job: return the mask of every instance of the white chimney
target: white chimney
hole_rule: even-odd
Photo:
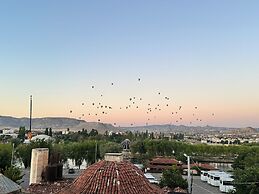
[[[35,148],[37,149],[32,149],[31,163],[30,176],[30,185],[33,184],[37,184],[41,182],[42,180],[42,173],[47,165],[48,165],[49,149],[47,148]]]
[[[124,161],[123,160],[123,154],[121,153],[106,153],[104,157],[105,161],[120,162]]]

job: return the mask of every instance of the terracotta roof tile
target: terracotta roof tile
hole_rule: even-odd
[[[179,161],[173,158],[158,157],[153,159],[150,161],[150,164],[179,164]]]
[[[71,184],[72,183],[72,179],[64,179],[64,180],[52,183],[45,182],[41,182],[41,184],[33,184],[28,187],[26,191],[26,193],[37,194],[51,194],[55,193],[59,191],[63,188]]]
[[[206,170],[215,170],[216,168],[209,164],[205,163],[195,163],[190,165],[192,169],[193,166],[194,167],[198,167],[202,169],[203,171],[203,169]],[[183,170],[184,169],[187,169],[189,167],[186,165],[182,165]]]
[[[59,194],[79,194],[77,193],[86,194],[132,194],[162,194],[163,192],[161,189],[149,183],[149,182],[145,177],[142,171],[140,170],[131,163],[127,161],[119,162],[101,161],[90,166],[70,185],[59,192]]]

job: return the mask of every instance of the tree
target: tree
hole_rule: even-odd
[[[59,154],[60,158],[59,158],[61,163],[63,163],[67,162],[67,161],[69,158],[69,156],[66,150],[68,148],[64,145],[66,144],[58,143],[57,144],[53,144],[53,152],[51,153],[58,154]]]
[[[31,160],[31,155],[32,149],[37,148],[49,148],[50,152],[52,151],[52,143],[50,142],[44,141],[44,139],[42,140],[33,141],[29,144],[21,144],[17,147],[16,151],[19,158],[21,158],[25,167],[26,168],[30,166]]]
[[[92,129],[89,133],[89,136],[94,136],[98,135],[98,131],[96,129]]]
[[[151,132],[150,135],[150,139],[154,139],[154,132]]]
[[[95,157],[97,160],[98,154],[99,156],[98,150],[98,146],[96,142],[90,141],[92,142],[87,142],[87,144],[85,145],[87,149],[87,154],[85,156],[87,157],[83,158],[86,160],[88,164],[92,164],[95,163]]]
[[[0,144],[0,172],[3,171],[11,165],[12,149],[12,148],[11,144]]]
[[[25,137],[26,130],[24,126],[19,128],[18,138],[21,139],[22,143],[24,141]]]
[[[180,170],[176,169],[176,167],[172,167],[174,168],[163,171],[162,176],[160,183],[160,186],[163,187],[167,186],[173,189],[177,187],[179,187],[185,189],[188,187],[188,183],[187,182],[182,176]]]
[[[236,193],[239,194],[247,193],[251,194],[255,194],[259,193],[259,152],[257,151],[256,150],[256,146],[251,153],[249,150],[239,155],[235,160],[233,165],[232,166],[234,169],[234,184],[236,189]]]
[[[14,144],[14,147],[16,147],[20,144],[22,143],[20,139],[18,138],[15,138],[11,139],[11,144]]]
[[[235,170],[234,175],[235,176],[234,183],[236,190],[236,194],[242,194],[246,193],[251,194],[258,194],[259,192],[259,168],[254,166],[252,167],[248,167],[244,170],[240,169]]]
[[[47,127],[45,130],[45,134],[44,132],[45,135],[49,135],[49,131]]]
[[[79,170],[83,162],[84,158],[86,154],[86,150],[83,146],[82,142],[78,142],[80,143],[72,143],[67,145],[66,148],[67,153],[68,157],[72,159],[74,161],[75,161],[76,166],[79,166]]]
[[[103,143],[100,145],[101,157],[104,157],[105,153],[120,153],[122,150],[122,146],[120,144],[113,142],[106,142],[104,143]]]
[[[21,184],[21,181],[19,181],[23,178],[24,174],[22,174],[22,172],[20,168],[13,166],[11,166],[9,167],[5,170],[3,174],[7,177],[12,180],[18,184]]]
[[[133,153],[137,153],[138,152],[140,154],[145,154],[147,152],[145,144],[143,141],[138,141],[134,142],[131,146],[131,149]]]
[[[52,137],[52,128],[49,128],[49,132],[48,135]]]
[[[85,130],[83,127],[81,134],[84,136],[82,137],[88,137],[88,133],[86,128]]]
[[[22,161],[24,165],[25,169],[26,168],[30,166],[31,155],[31,151],[32,149],[30,145],[26,144],[21,144],[17,147],[16,151],[18,155],[18,156]]]

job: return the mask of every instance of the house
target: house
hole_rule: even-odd
[[[51,141],[55,139],[50,136],[44,134],[40,134],[40,135],[35,136],[31,138],[31,141],[36,141],[38,140]]]
[[[8,178],[4,176],[4,175],[0,173],[0,193],[3,194],[15,194],[20,192],[22,188],[17,184]]]
[[[149,162],[147,170],[150,172],[160,172],[160,173],[164,170],[172,168],[172,166],[176,166],[177,168],[181,168],[182,164],[181,162],[173,158],[169,157],[157,157],[155,158],[154,158]]]
[[[123,160],[123,156],[117,153],[113,155],[111,153],[105,156],[105,160],[100,161],[88,167],[73,183],[66,187],[61,190],[58,194],[75,194],[82,193],[80,194],[101,193],[124,194],[160,194],[164,193],[162,189],[150,183],[141,170],[134,166],[131,162]]]
[[[191,172],[193,175],[197,175],[200,174],[200,170],[204,170],[208,171],[212,170],[216,170],[216,168],[209,164],[205,163],[192,163],[194,164],[190,164]],[[187,172],[188,166],[186,165],[182,165],[183,173],[183,174],[187,174]]]

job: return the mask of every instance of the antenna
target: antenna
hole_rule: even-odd
[[[30,119],[29,130],[31,133],[32,119],[32,95],[30,95]]]

